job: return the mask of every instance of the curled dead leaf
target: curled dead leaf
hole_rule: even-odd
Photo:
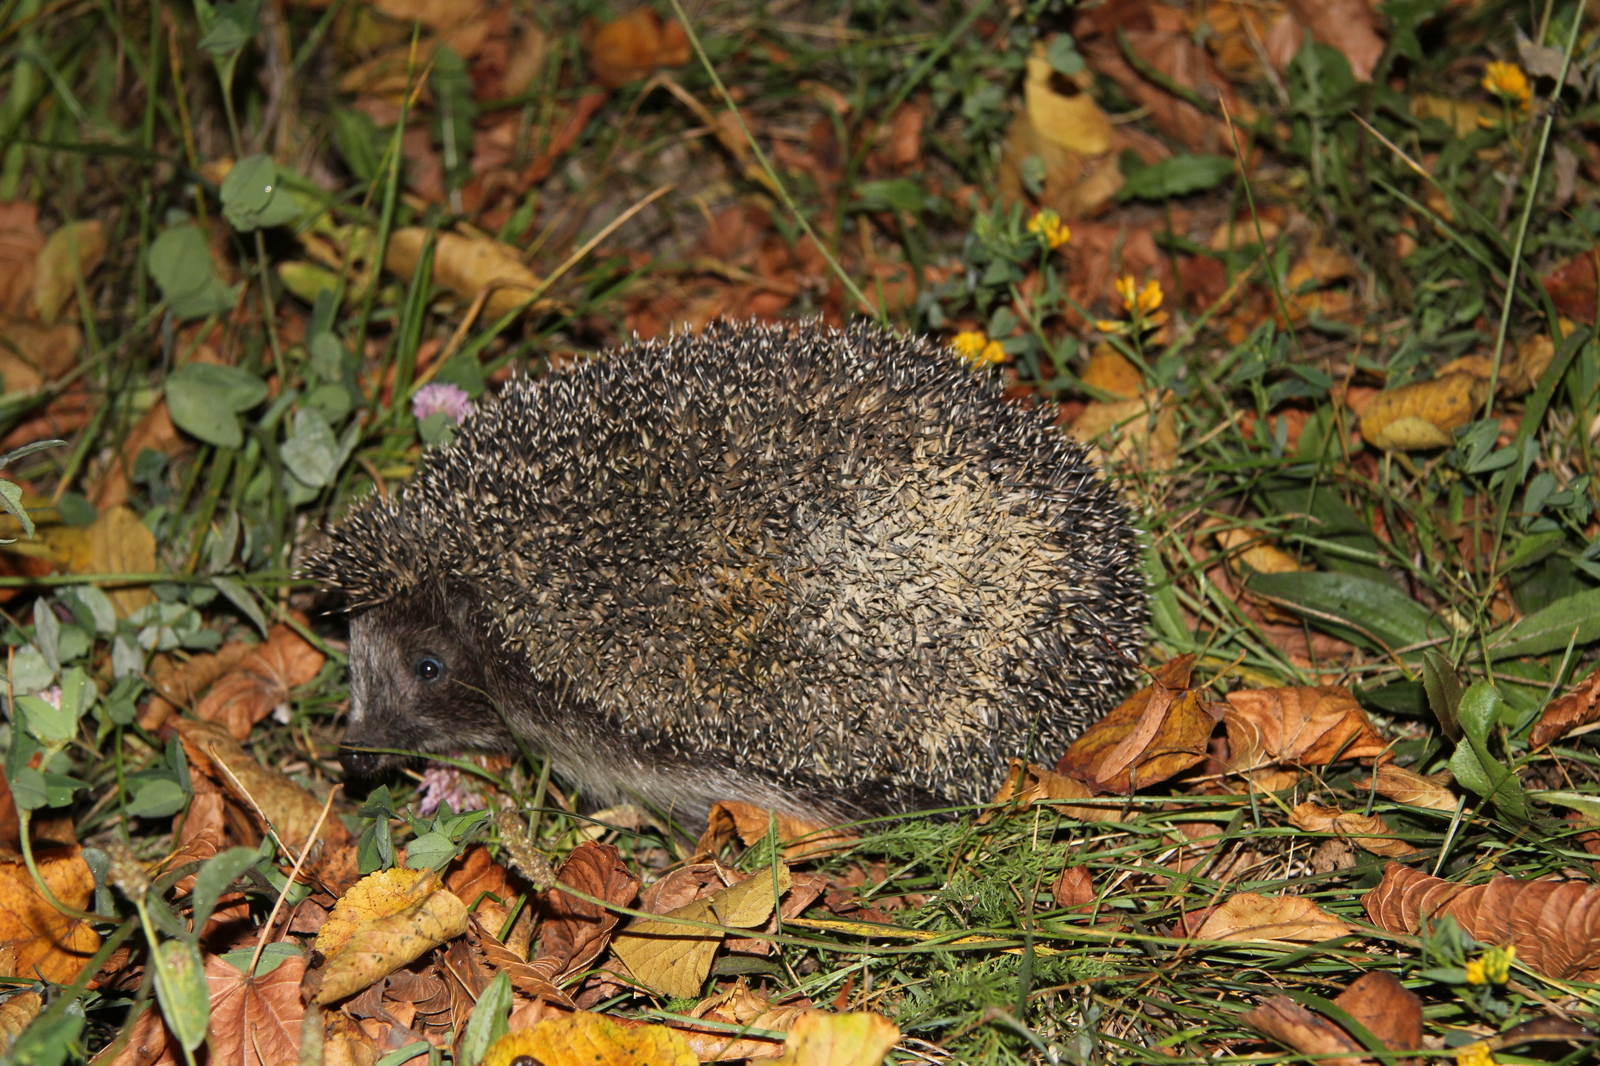
[[[688,38],[681,25],[674,21],[664,20],[649,6],[641,6],[611,21],[597,25],[590,19],[584,24],[582,36],[591,71],[599,84],[608,88],[616,88],[647,77],[660,66],[682,66],[689,58]]]
[[[1090,727],[1073,742],[1057,764],[1056,771],[1086,782],[1097,791],[1125,794],[1166,779],[1203,761],[1218,717],[1189,685],[1194,656],[1185,654],[1163,665],[1149,684]]]
[[[649,1024],[626,1024],[623,1020],[579,1010],[568,1016],[543,1020],[528,1028],[506,1034],[485,1053],[480,1066],[509,1066],[519,1060],[530,1060],[543,1066],[697,1066],[698,1060],[680,1034],[665,1026]]]
[[[252,726],[288,702],[290,690],[313,679],[322,668],[326,657],[289,625],[279,623],[270,631],[267,640],[241,659],[236,667],[214,684],[196,708],[196,717],[224,724],[235,738],[241,740],[248,736]]]
[[[315,998],[317,1003],[326,1004],[349,996],[420,957],[425,952],[465,932],[468,924],[465,905],[430,872],[395,869],[368,875],[338,902],[318,935],[317,948],[328,959]]]
[[[1013,806],[1022,811],[1038,802],[1093,799],[1096,794],[1081,781],[1018,759],[1012,759],[1007,776],[986,811],[979,817],[979,825],[991,820],[997,810]],[[1122,817],[1121,806],[1105,803],[1095,806],[1057,805],[1053,808],[1065,817],[1087,822],[1116,821]]]
[[[1432,778],[1424,776],[1390,762],[1384,762],[1375,768],[1369,785],[1381,795],[1397,802],[1452,813],[1458,808],[1457,795],[1449,788]]]
[[[486,237],[469,237],[454,233],[435,234],[433,280],[464,300],[471,301],[488,290],[484,313],[494,319],[522,306],[540,287],[540,280],[522,261],[514,248]],[[397,229],[391,236],[385,257],[385,267],[408,280],[415,276],[430,231],[419,226]],[[536,312],[552,306],[548,301],[538,301],[529,309]]]
[[[1470,885],[1449,882],[1390,861],[1380,884],[1360,898],[1371,922],[1390,932],[1416,933],[1422,922],[1451,915],[1472,938],[1488,945],[1516,947],[1518,962],[1550,978],[1591,981],[1600,976],[1600,885],[1569,881],[1542,880],[1528,881],[1498,875],[1486,884]]]
[[[1392,836],[1392,831],[1380,817],[1353,812],[1346,812],[1334,807],[1307,802],[1296,805],[1290,812],[1289,820],[1292,825],[1307,832],[1333,834],[1375,854],[1396,859],[1414,853],[1416,849],[1407,843]]]
[[[736,801],[719,801],[712,806],[706,828],[696,845],[696,852],[706,855],[715,854],[736,837],[746,846],[751,846],[775,833],[785,859],[792,862],[827,854],[858,839],[855,835],[840,831],[828,825],[809,822],[784,814]]]

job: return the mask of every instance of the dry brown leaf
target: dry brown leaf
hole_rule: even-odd
[[[1356,79],[1368,82],[1385,46],[1378,29],[1377,17],[1369,0],[1287,0],[1288,9],[1308,28],[1317,42],[1333,47],[1345,56]]]
[[[0,319],[0,373],[6,393],[32,393],[38,391],[76,366],[82,345],[82,334],[77,326],[67,323],[50,326]]]
[[[1064,868],[1051,888],[1052,897],[1058,906],[1067,909],[1089,908],[1093,905],[1096,895],[1091,874],[1082,866],[1069,866]]]
[[[784,1053],[772,1062],[773,1066],[879,1066],[888,1052],[900,1039],[900,1030],[883,1015],[869,1012],[834,1014],[812,1011],[797,1019],[786,1040]]]
[[[989,821],[998,809],[1014,806],[1018,810],[1024,810],[1038,802],[1093,799],[1096,794],[1081,781],[1033,764],[1025,764],[1021,759],[1012,759],[1007,776],[986,811],[979,818],[980,825]],[[1120,808],[1111,805],[1083,806],[1057,804],[1054,809],[1065,817],[1087,822],[1115,821],[1123,817]]]
[[[268,973],[250,977],[218,955],[207,957],[205,968],[211,1012],[208,1062],[221,1066],[275,1066],[298,1061],[301,1023],[304,1012],[299,988],[305,971],[305,960],[297,955],[286,958]]]
[[[1345,935],[1352,931],[1349,926],[1303,897],[1284,896],[1270,897],[1245,891],[1230,897],[1208,915],[1194,935],[1198,939],[1233,941],[1267,941],[1313,943]]]
[[[1299,572],[1311,568],[1303,566],[1290,554],[1274,544],[1264,540],[1258,531],[1244,528],[1216,529],[1213,536],[1220,547],[1230,554],[1230,558],[1258,573],[1280,573]],[[1277,616],[1270,606],[1262,608],[1268,616]]]
[[[30,990],[12,993],[0,1006],[0,1054],[4,1053],[15,1039],[41,1012],[43,1005],[42,997]]]
[[[647,77],[658,67],[683,65],[689,58],[688,36],[676,21],[663,20],[651,7],[638,8],[600,26],[586,20],[583,29],[583,41],[595,81],[608,88],[616,88]]]
[[[736,837],[747,847],[767,838],[775,830],[785,860],[792,862],[827,854],[858,839],[855,835],[818,823],[813,823],[745,803],[734,801],[719,801],[712,806],[706,828],[696,845],[696,852],[706,855],[714,854]]]
[[[154,657],[150,671],[155,693],[140,714],[139,725],[144,729],[154,731],[181,708],[192,706],[201,693],[215,681],[229,672],[254,649],[254,645],[239,641],[222,646],[217,652],[197,654],[180,664],[162,653]]]
[[[38,225],[38,207],[30,201],[0,201],[0,315],[19,317],[29,310],[33,289],[36,260],[45,242]]]
[[[621,1020],[580,1010],[568,1016],[541,1021],[531,1027],[509,1033],[491,1046],[482,1059],[481,1066],[510,1066],[518,1060],[530,1060],[543,1066],[697,1066],[698,1060],[680,1034],[663,1025],[627,1025]]]
[[[169,1047],[170,1037],[158,1008],[153,1003],[141,1012],[134,1022],[126,1043],[118,1054],[110,1060],[107,1066],[152,1066],[159,1062],[164,1066],[176,1066],[177,1058]],[[106,1061],[102,1055],[93,1060],[97,1065]]]
[[[1224,718],[1231,747],[1227,773],[1244,775],[1277,764],[1320,766],[1336,760],[1377,758],[1387,747],[1347,688],[1340,686],[1296,687],[1242,690],[1227,694],[1228,708]]]
[[[100,513],[88,528],[89,566],[91,572],[103,574],[148,574],[158,570],[156,541],[154,535],[131,508],[119,506]],[[146,586],[107,591],[119,617],[125,617],[154,600],[154,595]]]
[[[433,948],[465,932],[469,921],[464,903],[441,885],[436,874],[397,870],[375,872],[362,880],[336,904],[318,937],[317,948],[328,958],[315,999],[320,1005],[334,1002],[365,988],[411,962]],[[328,928],[338,918],[339,924],[330,937]],[[324,948],[324,935],[328,937],[332,950]]]
[[[1203,761],[1217,717],[1188,685],[1194,657],[1185,654],[1160,667],[1151,684],[1140,690],[1075,739],[1055,767],[1056,772],[1082,780],[1098,791],[1125,794],[1170,777]]]
[[[402,23],[418,22],[433,32],[441,32],[479,14],[483,4],[474,0],[373,0],[372,7],[386,17]]]
[[[1108,342],[1099,342],[1095,346],[1079,378],[1083,383],[1125,399],[1136,398],[1144,389],[1143,374],[1129,359]]]
[[[1498,121],[1502,110],[1500,104],[1470,100],[1460,100],[1437,95],[1420,94],[1410,97],[1410,108],[1413,115],[1420,119],[1438,119],[1451,128],[1457,137],[1464,137],[1482,129],[1484,120]]]
[[[51,233],[37,259],[33,295],[34,310],[39,320],[47,326],[54,324],[66,306],[76,298],[79,280],[87,280],[104,258],[106,246],[103,223],[98,220],[84,220],[64,224]]]
[[[1132,463],[1142,470],[1163,471],[1170,469],[1177,457],[1178,443],[1175,394],[1168,392],[1159,394],[1153,391],[1129,400],[1110,402],[1095,401],[1088,404],[1071,425],[1068,433],[1081,443],[1098,446],[1117,465]]]
[[[1558,311],[1569,318],[1591,325],[1595,323],[1597,296],[1596,276],[1600,266],[1600,245],[1559,264],[1546,273],[1541,282],[1550,295]]]
[[[1303,1054],[1312,1056],[1324,1066],[1371,1066],[1375,1061],[1363,1055],[1364,1047],[1336,1024],[1312,1012],[1286,996],[1274,996],[1266,1000],[1256,1009],[1241,1016],[1240,1020],[1257,1031]]]
[[[1391,932],[1416,933],[1422,921],[1452,916],[1471,937],[1485,944],[1516,947],[1518,962],[1550,978],[1592,981],[1600,976],[1600,886],[1581,882],[1545,880],[1527,881],[1498,875],[1486,884],[1470,886],[1454,883],[1390,862],[1379,885],[1360,898],[1372,923]]]
[[[1453,430],[1468,423],[1484,402],[1487,386],[1483,379],[1473,374],[1457,372],[1382,392],[1366,405],[1360,417],[1360,432],[1368,443],[1385,451],[1404,451],[1449,447],[1453,442]]]
[[[1390,762],[1384,762],[1375,768],[1370,786],[1381,795],[1397,802],[1447,812],[1454,812],[1458,805],[1458,798],[1449,788],[1432,778],[1421,775]]]
[[[635,919],[613,940],[612,949],[638,981],[655,991],[677,997],[697,996],[712,964],[713,958],[724,937],[724,933],[653,919]],[[790,888],[792,881],[787,867],[780,864],[775,871],[757,871],[748,879],[664,914],[663,918],[685,919],[739,929],[753,929],[764,925],[775,909],[778,898]]]
[[[631,905],[637,894],[639,880],[626,866],[614,845],[585,842],[574,849],[556,873],[558,885],[547,892],[543,902],[544,919],[540,932],[541,958],[533,961],[554,960],[549,966],[554,979],[562,978],[587,967],[604,950],[619,919],[615,913],[563,891],[560,886],[567,885],[590,896],[618,906]]]
[[[1581,727],[1600,720],[1600,668],[1566,692],[1548,703],[1530,734],[1529,741],[1531,746],[1536,747],[1547,745]]]
[[[519,308],[540,286],[540,280],[521,260],[514,248],[486,237],[469,237],[454,233],[437,233],[434,249],[433,281],[470,302],[486,289],[490,290],[483,313],[493,319]],[[397,229],[391,236],[385,257],[385,267],[409,281],[415,275],[429,231],[420,226]],[[551,305],[542,299],[528,309],[535,312]]]
[[[1382,969],[1365,973],[1334,999],[1334,1003],[1342,1008],[1390,1050],[1401,1051],[1420,1050],[1423,1046],[1423,1022],[1422,1001],[1417,995],[1404,987],[1393,973]]]
[[[288,701],[290,690],[313,679],[322,668],[326,657],[287,624],[277,624],[269,633],[267,641],[246,655],[234,670],[215,683],[195,711],[197,717],[225,725],[236,739],[242,740],[250,734],[251,727]]]
[[[190,719],[176,719],[175,724],[194,771],[212,779],[256,821],[265,816],[286,848],[296,851],[304,846],[321,813],[323,803],[281,772],[261,765],[221,725]],[[328,848],[316,865],[324,879],[337,881],[324,867],[338,854],[353,860],[352,836],[337,817],[324,818],[318,839]]]
[[[88,489],[87,496],[100,512],[127,503],[132,471],[140,453],[147,448],[169,458],[179,453],[184,446],[183,439],[171,420],[165,399],[161,398],[139,419],[100,475]]]
[[[761,994],[749,988],[741,977],[726,991],[707,997],[687,1012],[690,1017],[709,1022],[786,1033],[792,1029],[800,1018],[815,1009],[809,1000],[802,997],[797,1001],[774,1006]],[[683,1036],[702,1063],[750,1058],[771,1059],[784,1051],[783,1041],[769,1037],[747,1034],[740,1036],[725,1030],[695,1028],[685,1022],[672,1027]]]
[[[1353,812],[1342,812],[1339,808],[1308,802],[1296,805],[1290,812],[1288,821],[1297,828],[1311,833],[1331,833],[1375,854],[1391,858],[1399,858],[1415,852],[1415,848],[1403,841],[1394,838],[1390,829],[1380,817]]]
[[[23,860],[0,861],[0,951],[10,964],[0,976],[46,981],[57,984],[71,984],[99,947],[100,937],[89,924],[58,912],[38,891]],[[93,899],[94,877],[77,846],[35,851],[35,858],[41,877],[57,899],[68,906],[80,909],[88,907]]]

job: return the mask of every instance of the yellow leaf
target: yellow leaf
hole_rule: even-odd
[[[1118,402],[1091,402],[1073,423],[1069,431],[1071,436],[1082,443],[1102,445],[1114,461],[1139,461],[1145,469],[1161,471],[1170,468],[1176,458],[1178,442],[1175,405],[1171,393],[1160,396],[1153,393]]]
[[[509,1066],[518,1059],[529,1059],[544,1066],[697,1066],[698,1060],[683,1037],[668,1027],[653,1024],[626,1026],[607,1016],[581,1011],[568,1016],[544,1020],[528,1028],[508,1033],[488,1049],[480,1066]]]
[[[428,894],[440,888],[437,876],[426,871],[403,868],[394,868],[368,874],[353,886],[338,900],[320,928],[314,949],[329,959],[337,956],[361,923],[389,916],[409,907]]]
[[[1036,42],[1027,63],[1024,95],[1027,115],[1034,129],[1045,139],[1057,145],[1085,155],[1102,155],[1111,148],[1112,128],[1109,120],[1089,93],[1053,70],[1047,58],[1043,42]]]
[[[1312,943],[1349,934],[1352,928],[1303,897],[1269,897],[1255,893],[1243,892],[1230,897],[1207,917],[1195,935],[1197,939],[1237,941],[1280,941]]]
[[[88,528],[90,572],[105,574],[148,574],[157,570],[157,544],[154,536],[134,511],[124,505],[102,511]],[[119,617],[125,617],[154,600],[153,594],[146,586],[107,591]]]
[[[57,911],[38,891],[26,865],[20,859],[0,862],[0,956],[10,966],[0,967],[0,976],[43,980],[60,985],[74,981],[99,946],[100,938],[90,925]],[[75,846],[42,851],[35,857],[42,878],[59,901],[71,907],[86,908],[92,901],[95,880],[79,849]]]
[[[1372,399],[1361,413],[1360,432],[1367,442],[1385,451],[1405,451],[1449,446],[1454,440],[1452,430],[1468,423],[1485,398],[1486,382],[1474,374],[1457,372],[1383,392]]]
[[[1143,388],[1143,373],[1116,348],[1107,342],[1100,342],[1095,345],[1081,376],[1083,383],[1125,399],[1130,399],[1139,395]]]
[[[522,305],[540,285],[540,280],[520,259],[514,248],[485,237],[472,238],[453,233],[438,233],[434,249],[433,280],[465,300],[471,301],[487,288],[491,290],[484,313],[494,319]],[[391,235],[384,266],[408,280],[413,277],[419,264],[428,231],[420,226],[398,229]]]
[[[837,1015],[814,1011],[802,1015],[787,1035],[784,1053],[772,1061],[772,1066],[878,1066],[886,1054],[898,1041],[901,1034],[897,1027],[882,1015],[869,1012],[856,1012]]]
[[[35,308],[41,322],[48,326],[54,324],[64,307],[76,296],[78,279],[87,279],[104,258],[106,247],[103,224],[96,219],[68,223],[55,230],[46,241],[37,260],[33,295]]]
[[[661,920],[637,919],[613,940],[613,950],[638,981],[655,991],[675,997],[697,997],[723,938],[723,933]],[[661,917],[684,919],[749,930],[767,923],[778,898],[792,885],[787,866],[778,865],[775,885],[771,868],[757,872],[748,879],[667,913]]]
[[[355,993],[415,960],[431,949],[465,932],[467,927],[467,911],[462,901],[447,889],[437,888],[404,907],[385,916],[361,921],[327,964],[316,999],[319,1004],[330,1003]],[[412,889],[438,884],[437,875],[430,873]]]

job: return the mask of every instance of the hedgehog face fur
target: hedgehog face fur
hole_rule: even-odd
[[[1005,402],[995,376],[971,374],[953,354],[867,326],[842,332],[811,326],[729,326],[634,346],[567,373],[513,382],[463,424],[454,443],[434,453],[399,503],[378,499],[354,511],[306,571],[349,595],[353,701],[344,757],[348,770],[371,771],[388,760],[365,749],[532,748],[593,803],[639,799],[694,825],[717,799],[738,799],[820,822],[989,798],[1011,757],[1051,758],[1114,702],[1135,673],[1146,610],[1135,536],[1115,495],[1044,412]]]

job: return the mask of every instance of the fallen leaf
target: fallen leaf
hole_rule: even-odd
[[[511,1066],[520,1060],[546,1066],[697,1066],[698,1060],[680,1034],[665,1026],[651,1024],[628,1026],[613,1018],[580,1010],[566,1017],[547,1019],[525,1029],[509,1033],[490,1047],[481,1061],[481,1066]]]
[[[1178,442],[1175,394],[1168,392],[1159,394],[1153,391],[1129,400],[1110,402],[1095,401],[1088,404],[1069,429],[1069,435],[1081,443],[1098,446],[1114,465],[1135,464],[1141,470],[1162,471],[1170,469],[1177,458]]]
[[[1423,922],[1452,916],[1466,933],[1483,944],[1516,947],[1518,962],[1545,976],[1559,980],[1593,981],[1600,976],[1600,885],[1571,881],[1540,880],[1528,881],[1498,875],[1485,884],[1468,886],[1431,876],[1390,861],[1379,885],[1361,897],[1362,905],[1372,922],[1386,931],[1415,934]]]
[[[1112,140],[1111,122],[1087,90],[1092,83],[1090,75],[1076,80],[1054,71],[1046,53],[1046,44],[1043,40],[1035,42],[1026,63],[1024,86],[1024,100],[1026,115],[1034,130],[1045,139],[1063,148],[1088,156],[1099,156],[1109,151]]]
[[[468,917],[463,901],[441,886],[436,873],[396,869],[371,874],[355,885],[334,907],[317,938],[317,948],[327,960],[314,1001],[324,1005],[349,996],[417,959],[431,949],[467,931]]]
[[[486,237],[469,237],[447,232],[435,234],[432,280],[468,302],[490,290],[483,312],[492,320],[520,307],[540,286],[540,280],[522,261],[514,248]],[[385,257],[385,267],[409,281],[417,271],[429,231],[419,226],[397,229],[391,236]],[[551,305],[546,301],[539,301],[528,309],[535,312]]]
[[[598,83],[608,88],[617,88],[648,76],[659,66],[680,66],[689,60],[688,37],[678,22],[663,20],[651,7],[640,7],[604,24],[585,23],[583,37],[591,71]]]
[[[1059,907],[1067,909],[1091,908],[1096,898],[1093,881],[1087,870],[1080,866],[1069,866],[1064,868],[1052,886],[1051,893],[1053,899]]]
[[[791,862],[827,854],[860,838],[824,824],[808,822],[794,817],[737,801],[719,801],[712,806],[705,829],[696,845],[696,852],[708,855],[718,853],[723,846],[736,837],[747,847],[767,839],[773,832],[781,844],[784,859]]]
[[[164,653],[153,657],[150,673],[155,693],[141,712],[139,726],[151,732],[158,729],[181,708],[190,707],[212,683],[229,672],[254,649],[254,645],[238,641],[223,645],[217,652],[196,654],[180,664]]]
[[[6,393],[36,393],[76,366],[82,345],[82,334],[77,326],[67,323],[50,326],[0,319],[0,377]]]
[[[1364,1055],[1364,1046],[1335,1023],[1314,1013],[1286,996],[1275,996],[1267,999],[1256,1009],[1241,1015],[1240,1019],[1244,1024],[1290,1048],[1309,1056],[1325,1066],[1371,1066],[1376,1061]]]
[[[278,770],[264,767],[239,744],[224,727],[214,723],[180,718],[174,722],[194,772],[208,776],[219,786],[256,822],[265,817],[286,847],[295,851],[304,846],[320,815],[324,803]],[[323,819],[318,839],[325,845],[324,856],[315,865],[323,879],[336,881],[324,864],[341,855],[353,861],[353,840],[349,831],[336,816]]]
[[[36,1018],[43,1008],[43,1000],[39,994],[29,991],[20,991],[9,995],[0,1007],[0,1053],[4,1053],[19,1034]]]
[[[1386,823],[1378,816],[1342,811],[1338,808],[1304,801],[1296,806],[1289,812],[1289,821],[1295,827],[1310,833],[1331,833],[1375,854],[1391,858],[1398,858],[1414,853],[1416,849],[1404,841],[1395,839]]]
[[[1461,100],[1437,95],[1419,94],[1410,97],[1410,108],[1413,115],[1419,119],[1436,119],[1443,122],[1453,130],[1456,137],[1464,137],[1482,130],[1485,121],[1498,121],[1501,111],[1500,105],[1476,100]]]
[[[299,987],[305,971],[305,959],[297,954],[284,959],[268,973],[247,977],[241,970],[220,956],[208,956],[205,966],[211,1012],[209,1028],[209,1063],[234,1066],[279,1066],[299,1059],[301,1022],[304,1014]]]
[[[131,508],[119,506],[100,513],[88,528],[89,566],[92,572],[102,574],[150,574],[158,569],[156,540],[152,532]],[[140,586],[111,590],[107,592],[119,617],[126,617],[155,599],[149,588]]]
[[[1108,342],[1100,342],[1095,345],[1089,359],[1080,375],[1080,380],[1085,384],[1125,399],[1136,398],[1144,389],[1143,374],[1129,359]]]
[[[45,242],[38,225],[38,206],[26,200],[0,201],[0,314],[19,318],[27,310],[32,298],[36,260]]]
[[[641,984],[665,995],[681,997],[697,996],[711,967],[716,950],[722,943],[725,933],[654,919],[635,919],[613,940],[612,949]],[[779,865],[775,876],[771,871],[757,871],[748,879],[664,914],[663,918],[694,920],[739,929],[752,929],[765,924],[775,908],[778,899],[792,884],[787,866]]]
[[[772,1062],[773,1066],[879,1066],[888,1052],[900,1039],[900,1030],[884,1016],[869,1012],[835,1014],[810,1012],[798,1018],[786,1039],[784,1053]]]
[[[242,740],[249,735],[253,725],[287,703],[292,689],[315,678],[323,666],[326,657],[289,625],[279,624],[272,628],[266,641],[240,660],[237,666],[214,684],[195,710],[197,718],[224,724],[235,739]]]
[[[1376,767],[1369,785],[1381,795],[1400,803],[1447,812],[1454,812],[1458,805],[1458,798],[1449,788],[1432,778],[1421,775],[1390,762],[1384,762]]]
[[[33,298],[35,312],[40,322],[47,326],[53,325],[70,302],[77,297],[79,280],[86,281],[104,258],[106,246],[103,223],[98,220],[84,220],[67,223],[54,230],[45,242],[36,263]]]
[[[1315,41],[1335,48],[1345,56],[1357,81],[1370,81],[1374,69],[1384,50],[1385,43],[1378,31],[1377,16],[1368,0],[1287,0],[1287,7],[1311,32]]]
[[[1367,442],[1385,451],[1405,451],[1449,447],[1454,441],[1453,430],[1468,423],[1482,406],[1487,386],[1481,378],[1469,373],[1454,373],[1382,392],[1367,404],[1360,418],[1360,433]]]
[[[1384,969],[1365,973],[1334,999],[1334,1003],[1342,1008],[1392,1051],[1415,1051],[1423,1048],[1423,1011],[1421,998],[1403,986],[1394,974]]]
[[[1596,276],[1600,266],[1600,245],[1559,264],[1546,273],[1541,280],[1561,315],[1591,325],[1595,323],[1597,296]]]
[[[1387,747],[1347,688],[1341,686],[1295,687],[1241,690],[1226,695],[1228,708],[1224,718],[1231,750],[1227,773],[1245,775],[1276,764],[1319,767],[1336,760],[1377,758]]]
[[[89,924],[58,912],[37,889],[25,863],[21,859],[0,861],[0,950],[11,964],[0,976],[46,981],[56,984],[71,984],[99,947],[101,939]],[[93,899],[94,877],[77,846],[37,850],[34,857],[42,879],[57,899],[68,906],[80,909],[88,907]]]
[[[1095,793],[1081,781],[1018,759],[1012,759],[1007,776],[988,807],[978,820],[981,825],[992,819],[996,811],[1014,806],[1018,810],[1025,810],[1035,803],[1066,800],[1087,800],[1095,798]],[[1052,807],[1064,817],[1087,822],[1116,821],[1124,817],[1120,807],[1108,804],[1097,806],[1058,805]]]
[[[564,885],[617,906],[630,906],[637,894],[639,879],[627,868],[616,846],[591,842],[578,845],[556,872],[557,885],[545,893],[542,907],[544,919],[540,932],[541,957],[556,960],[550,969],[554,980],[562,978],[587,967],[605,948],[620,917],[613,912],[563,891]]]
[[[1194,935],[1198,939],[1233,941],[1264,941],[1314,943],[1346,935],[1352,928],[1303,897],[1286,896],[1270,897],[1255,893],[1241,892],[1229,897],[1206,918]]]
[[[1529,744],[1535,748],[1547,745],[1581,727],[1600,720],[1600,668],[1567,692],[1549,702],[1541,713],[1529,736]]]
[[[1163,665],[1149,684],[1079,735],[1056,765],[1055,771],[1082,780],[1098,791],[1125,794],[1168,778],[1205,760],[1207,743],[1218,719],[1188,686],[1194,657],[1184,654]]]

